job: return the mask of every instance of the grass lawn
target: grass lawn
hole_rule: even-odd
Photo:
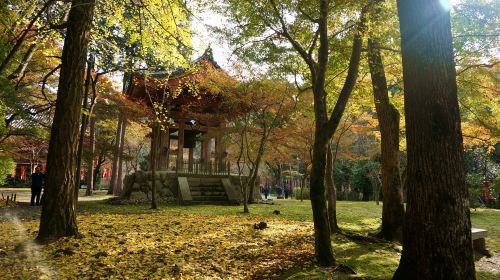
[[[242,206],[220,206],[200,205],[190,206],[162,205],[158,211],[149,210],[147,205],[110,205],[100,201],[82,201],[78,210],[79,229],[83,238],[65,238],[52,244],[39,246],[30,242],[36,235],[39,208],[19,207],[0,212],[0,241],[0,268],[4,272],[0,278],[7,275],[13,279],[67,279],[123,278],[136,279],[205,278],[238,279],[244,278],[317,279],[332,279],[332,270],[315,267],[313,263],[312,213],[309,201],[280,200],[274,205],[260,204],[250,205],[250,215],[242,214]],[[351,240],[337,233],[333,238],[333,247],[338,262],[350,265],[358,274],[350,276],[337,274],[336,279],[390,279],[398,264],[401,249],[400,245],[389,243],[370,243]],[[500,210],[479,209],[471,213],[473,226],[488,229],[487,246],[494,257],[490,259],[482,258],[476,262],[478,279],[499,279],[500,275],[497,256],[500,252]],[[364,235],[376,232],[380,225],[381,207],[373,202],[349,202],[339,201],[337,210],[339,225],[344,230]],[[261,221],[267,222],[269,228],[262,230],[253,230],[253,224]],[[280,215],[273,214],[273,210],[280,210]],[[22,211],[29,211],[30,216]]]

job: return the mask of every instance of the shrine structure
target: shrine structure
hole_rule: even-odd
[[[167,196],[171,194],[183,201],[228,201],[237,202],[241,200],[239,182],[236,175],[231,175],[231,166],[223,137],[223,132],[227,122],[225,117],[230,113],[223,103],[223,95],[219,93],[214,93],[204,87],[201,81],[209,75],[225,74],[214,60],[210,47],[202,56],[193,62],[193,66],[189,70],[181,69],[169,74],[165,72],[143,73],[134,73],[131,78],[131,83],[127,92],[128,98],[135,100],[141,100],[151,111],[154,107],[157,115],[165,113],[164,125],[152,127],[151,135],[151,147],[157,147],[156,153],[151,153],[149,159],[149,171],[153,162],[151,154],[156,154],[156,165],[160,178],[159,182]],[[152,178],[149,172],[130,175],[125,178],[125,194],[139,190],[147,193]],[[258,195],[259,191],[253,191]]]

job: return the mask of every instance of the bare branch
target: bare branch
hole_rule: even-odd
[[[290,34],[287,27],[283,17],[279,11],[276,5],[275,0],[269,0],[269,1],[273,8],[275,15],[279,21],[280,22],[282,31],[278,33],[285,37],[289,41],[306,63],[313,71],[314,68],[314,64],[315,64],[312,58],[305,50]]]
[[[469,65],[461,69],[457,72],[457,76],[462,74],[467,71],[474,68],[478,68],[483,67],[488,68],[492,68],[500,62],[498,61],[495,62],[491,64],[487,64],[485,63]]]
[[[0,65],[0,72],[1,74],[10,61],[14,56],[14,55],[19,49],[24,42],[25,39],[27,35],[32,28],[35,23],[42,14],[47,8],[54,0],[48,0],[35,16],[31,20],[28,24],[25,30],[24,29],[21,35],[17,40],[16,43],[7,55]]]
[[[52,102],[47,96],[45,92],[46,83],[49,77],[55,73],[56,71],[60,69],[62,64],[59,64],[58,66],[53,69],[48,73],[44,76],[42,83],[42,87],[41,90],[43,97],[44,95],[45,100],[49,102],[49,103],[53,103]]]

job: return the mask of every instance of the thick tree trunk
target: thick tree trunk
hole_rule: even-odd
[[[86,195],[88,196],[92,195],[94,188],[94,164],[95,142],[95,128],[96,120],[95,118],[91,118],[89,128],[90,136],[89,140],[90,144],[90,148],[89,152],[90,156],[88,161],[87,164],[88,171],[87,186]]]
[[[376,40],[368,39],[368,60],[371,77],[376,110],[378,119],[381,136],[381,151],[383,204],[382,219],[382,226],[380,236],[387,240],[402,240],[402,231],[404,220],[404,210],[401,180],[399,168],[399,112],[389,101],[387,84],[380,50],[377,45]]]
[[[119,153],[118,166],[118,170],[116,176],[116,182],[114,191],[113,191],[115,195],[120,195],[122,191],[123,177],[123,154],[125,137],[127,121],[125,115],[122,115],[121,120],[120,142]],[[155,160],[158,161],[158,159]],[[158,168],[158,163],[157,166]]]
[[[336,210],[336,201],[337,203],[336,194],[336,189],[333,178],[333,169],[334,161],[332,153],[331,144],[329,144],[327,150],[326,166],[325,175],[325,181],[327,189],[328,207],[328,212],[329,224],[331,232],[338,232],[339,228],[337,223]]]
[[[460,115],[457,98],[457,89],[449,11],[437,0],[420,0],[406,1],[398,0],[398,13],[400,21],[403,67],[403,74],[405,89],[405,112],[408,160],[407,175],[408,196],[403,241],[403,251],[399,266],[393,279],[475,279],[468,192],[465,182],[463,143],[461,134]]]
[[[76,166],[75,160],[77,151],[79,122],[81,113],[81,105],[86,56],[89,37],[89,32],[96,0],[75,0],[72,4],[68,20],[68,26],[61,59],[62,63],[57,96],[56,106],[51,133],[47,161],[45,189],[39,232],[37,237],[37,241],[46,242],[65,236],[79,235],[76,221],[74,187]]]
[[[107,194],[114,194],[114,192],[117,182],[118,167],[119,163],[121,139],[122,121],[122,114],[120,114],[117,126],[117,129],[115,137],[115,141],[113,157],[112,170],[110,182]]]

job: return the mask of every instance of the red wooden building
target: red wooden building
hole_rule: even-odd
[[[132,100],[143,100],[151,109],[154,103],[162,104],[171,122],[164,122],[161,129],[152,129],[151,140],[158,139],[157,164],[159,170],[169,170],[184,173],[214,174],[228,172],[228,168],[226,160],[227,153],[222,138],[222,129],[227,125],[223,115],[227,115],[227,110],[221,102],[222,98],[221,94],[215,94],[203,88],[202,80],[212,73],[223,73],[213,58],[210,47],[194,64],[190,69],[179,69],[169,76],[165,72],[143,73],[134,73],[127,94]]]

